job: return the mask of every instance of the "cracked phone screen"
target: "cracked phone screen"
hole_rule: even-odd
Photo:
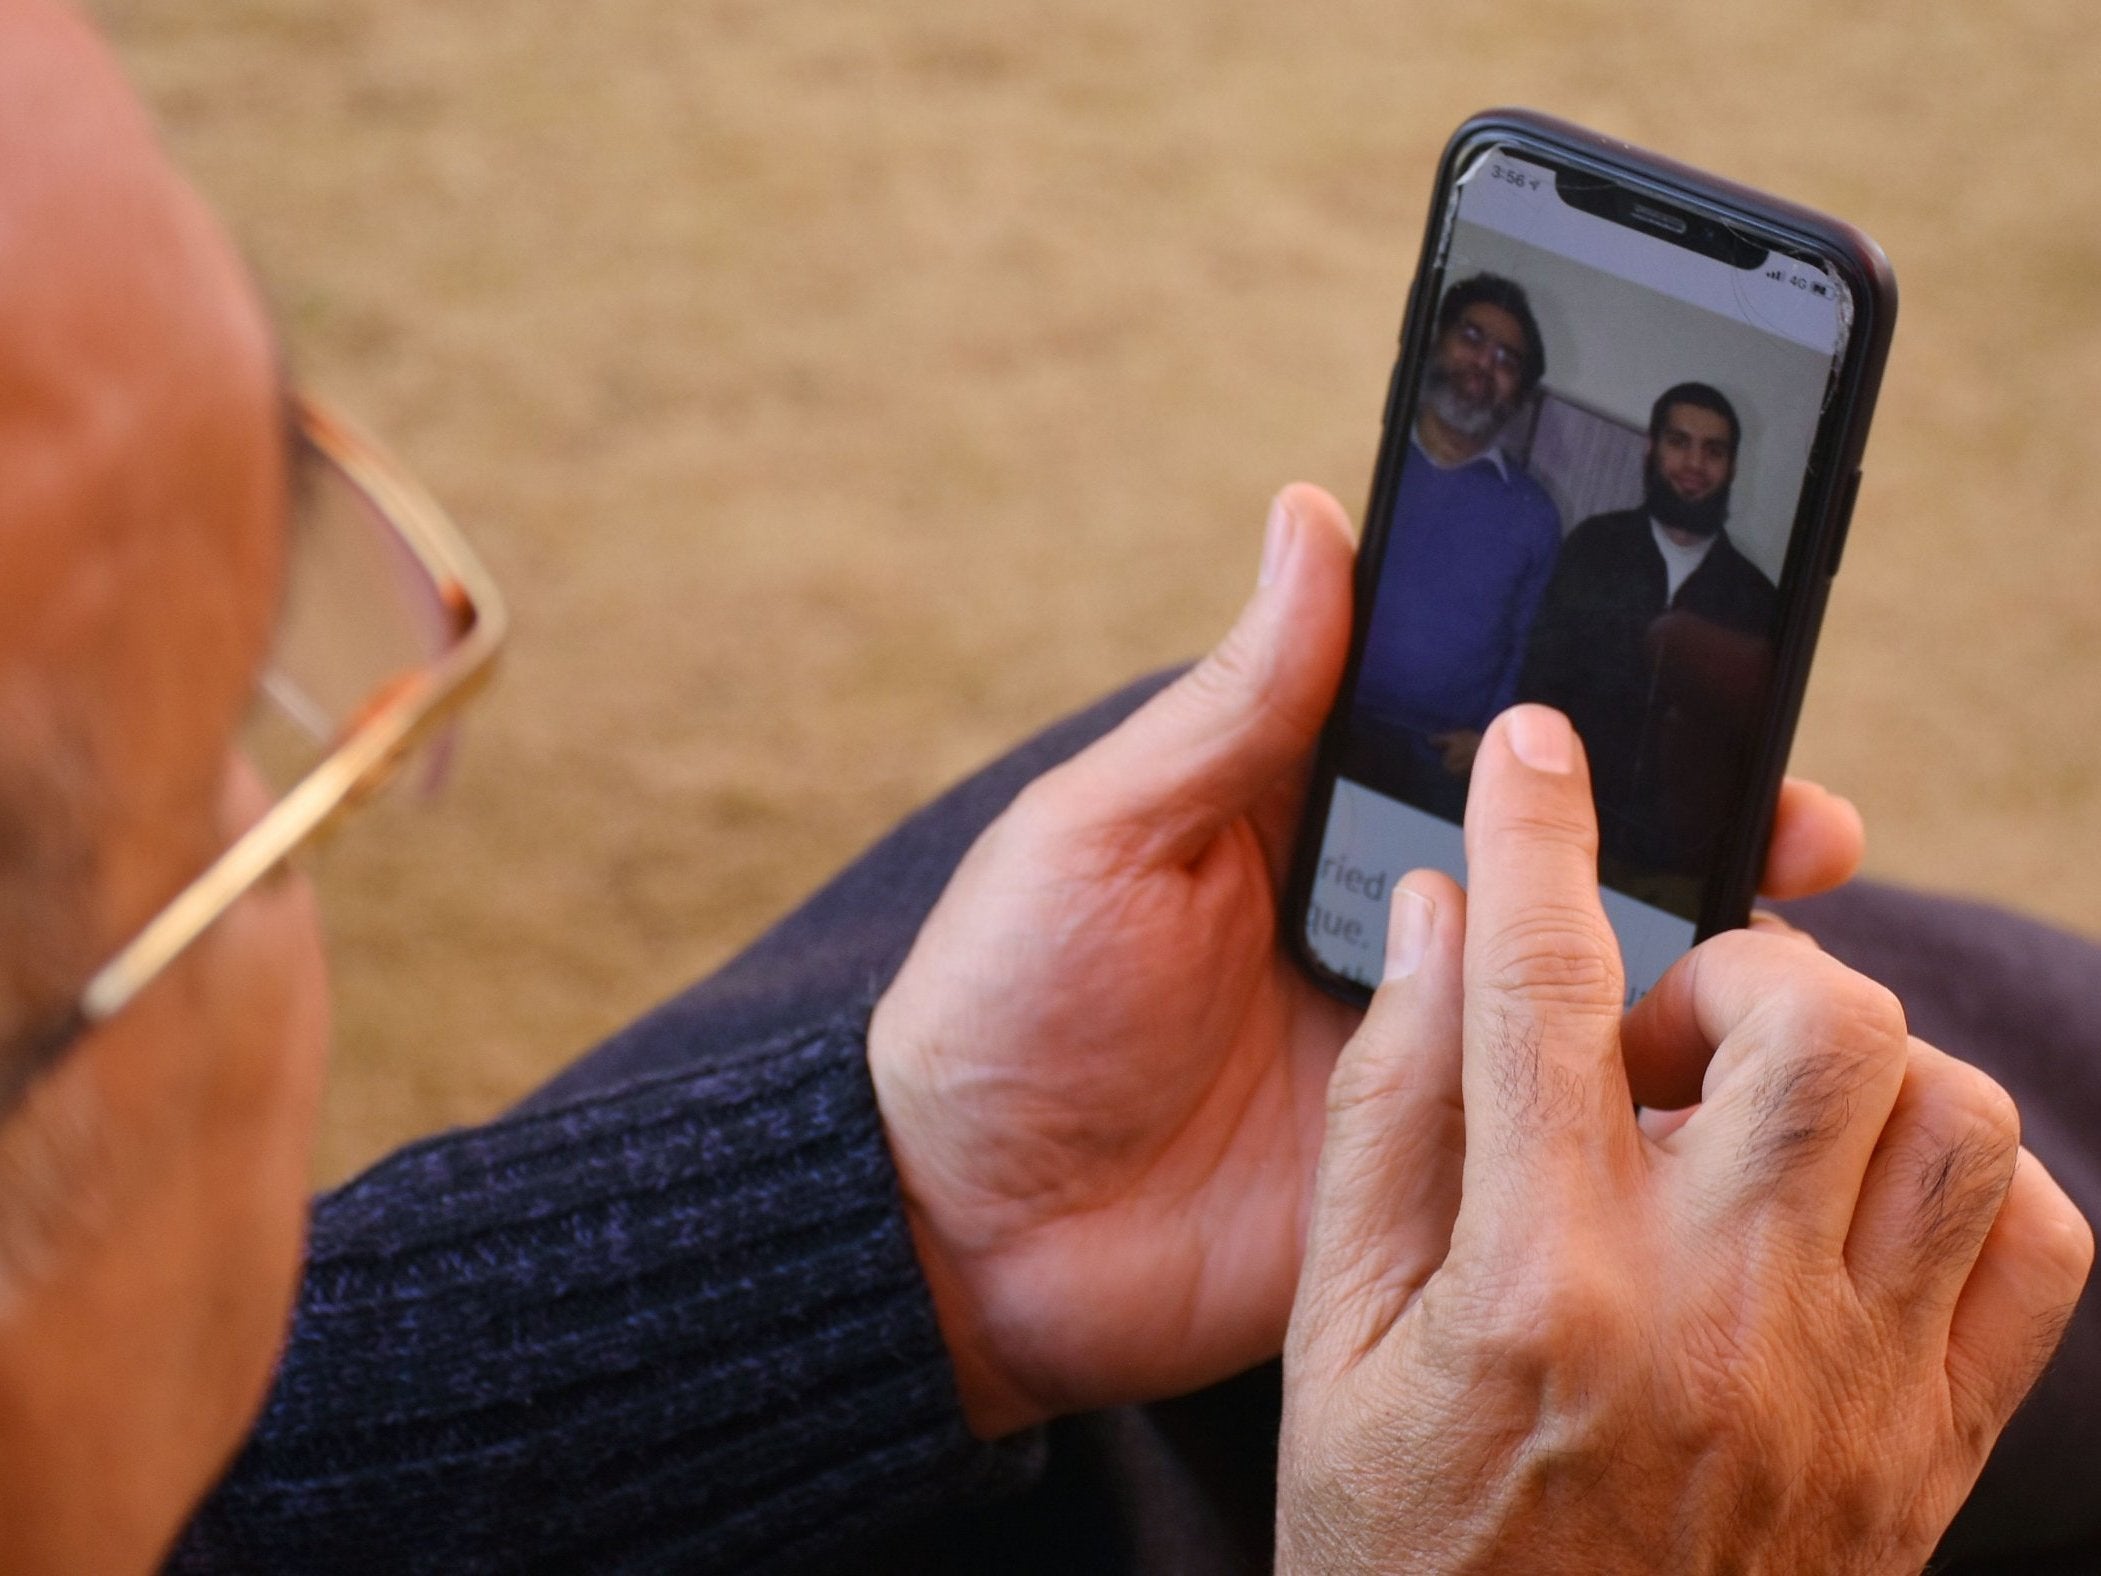
[[[1305,924],[1312,953],[1333,972],[1367,985],[1377,981],[1392,884],[1409,869],[1430,866],[1465,879],[1460,825],[1474,749],[1491,718],[1515,702],[1549,703],[1569,715],[1586,745],[1599,817],[1601,893],[1623,950],[1630,1003],[1690,946],[1750,791],[1805,477],[1852,319],[1846,285],[1832,272],[1706,215],[1498,146],[1478,155],[1448,202],[1426,350],[1387,440],[1402,453],[1375,577]]]

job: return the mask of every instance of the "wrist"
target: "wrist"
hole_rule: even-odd
[[[923,1061],[900,1048],[903,1043],[884,1013],[887,997],[878,1004],[867,1034],[868,1058],[878,1113],[897,1177],[905,1218],[944,1348],[949,1356],[966,1425],[974,1436],[989,1441],[1045,1421],[1054,1414],[1013,1377],[991,1332],[983,1291],[990,1278],[981,1257],[969,1254],[944,1230],[936,1168],[928,1158],[931,1147],[916,1135],[937,1130],[940,1117],[926,1093],[927,1081],[902,1071]]]
[[[979,1439],[993,1440],[1045,1422],[1054,1414],[1013,1378],[998,1357],[970,1281],[945,1249],[926,1212],[906,1189],[905,1212],[916,1255],[929,1292],[941,1340],[949,1356],[966,1427]]]

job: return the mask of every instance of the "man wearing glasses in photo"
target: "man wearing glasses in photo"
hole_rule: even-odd
[[[1547,369],[1540,328],[1523,286],[1498,274],[1476,273],[1449,284],[1438,304],[1435,341],[1424,368],[1415,425],[1393,501],[1394,523],[1379,571],[1377,609],[1359,669],[1355,703],[1361,724],[1380,734],[1369,767],[1412,801],[1456,820],[1462,815],[1473,754],[1490,719],[1513,703],[1530,631],[1562,546],[1560,513],[1540,482],[1503,452],[1499,439]]]
[[[1684,1551],[1809,1570],[1878,1546],[1917,1566],[2070,1312],[2092,1242],[1987,1080],[1906,1037],[1888,996],[1793,935],[1731,937],[1621,1029],[1579,749],[1553,712],[1510,713],[1482,744],[1474,892],[1412,877],[1385,988],[1362,1028],[1279,958],[1271,887],[1300,765],[1339,673],[1350,550],[1332,500],[1295,487],[1274,508],[1257,591],[1238,627],[1187,679],[1137,688],[1045,735],[906,824],[729,968],[612,1041],[506,1119],[413,1146],[317,1204],[301,1277],[302,1186],[327,1019],[317,932],[286,855],[375,785],[466,696],[502,632],[495,595],[425,499],[339,422],[286,393],[252,285],[82,24],[40,0],[0,5],[0,520],[11,554],[0,633],[0,891],[7,906],[7,1103],[0,1115],[0,1564],[13,1571],[151,1568],[242,1570],[788,1568],[815,1561],[910,1568],[1225,1569],[1268,1542],[1271,1480],[1288,1569],[1437,1566],[1483,1550],[1516,1569],[1644,1527]],[[1932,907],[1874,895],[1824,912],[1829,929],[1953,948],[2011,1017],[2012,1070],[2074,1098],[2083,944],[2026,929],[2019,980]],[[2088,1529],[2051,1471],[2082,1471],[2085,1389],[2049,1406],[1997,1508],[2038,1541]],[[1791,787],[1767,872],[1775,896],[1832,886],[1858,861],[1858,824],[1839,801]],[[1614,1445],[1543,1520],[1522,1491],[1600,1419]],[[1274,1368],[1164,1411],[1125,1406],[1208,1387],[1276,1355],[1296,1296],[1281,1468]],[[1254,1480],[1208,1425],[1224,1406],[1256,1445]],[[1544,1455],[1490,1449],[1527,1405]],[[1537,1409],[1579,1391],[1623,1403],[1588,1418]],[[1697,1113],[1635,1127],[1633,1095]],[[1738,1356],[1701,1338],[1725,1322],[1758,1341]],[[1507,1373],[1593,1380],[1521,1394]],[[294,1336],[255,1423],[296,1291]]]

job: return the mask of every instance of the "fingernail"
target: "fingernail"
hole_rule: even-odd
[[[1521,761],[1534,770],[1555,774],[1566,774],[1572,770],[1574,759],[1574,732],[1566,717],[1551,708],[1535,705],[1523,705],[1509,712],[1507,728],[1511,748]]]
[[[1296,517],[1280,493],[1271,503],[1267,519],[1264,544],[1258,577],[1258,587],[1266,587],[1275,579],[1286,556],[1296,525]]]
[[[1384,972],[1384,978],[1389,981],[1405,978],[1417,971],[1426,955],[1435,909],[1432,900],[1402,885],[1396,888],[1389,915]]]

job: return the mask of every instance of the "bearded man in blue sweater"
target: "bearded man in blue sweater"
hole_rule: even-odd
[[[1468,773],[1483,730],[1514,701],[1530,633],[1563,541],[1559,513],[1543,487],[1502,451],[1497,437],[1546,371],[1539,326],[1523,289],[1508,278],[1482,272],[1448,286],[1438,308],[1436,339],[1424,370],[1414,429],[1401,471],[1355,696],[1360,726],[1381,737],[1381,759],[1399,765],[1406,798],[1457,821],[1463,813]]]

